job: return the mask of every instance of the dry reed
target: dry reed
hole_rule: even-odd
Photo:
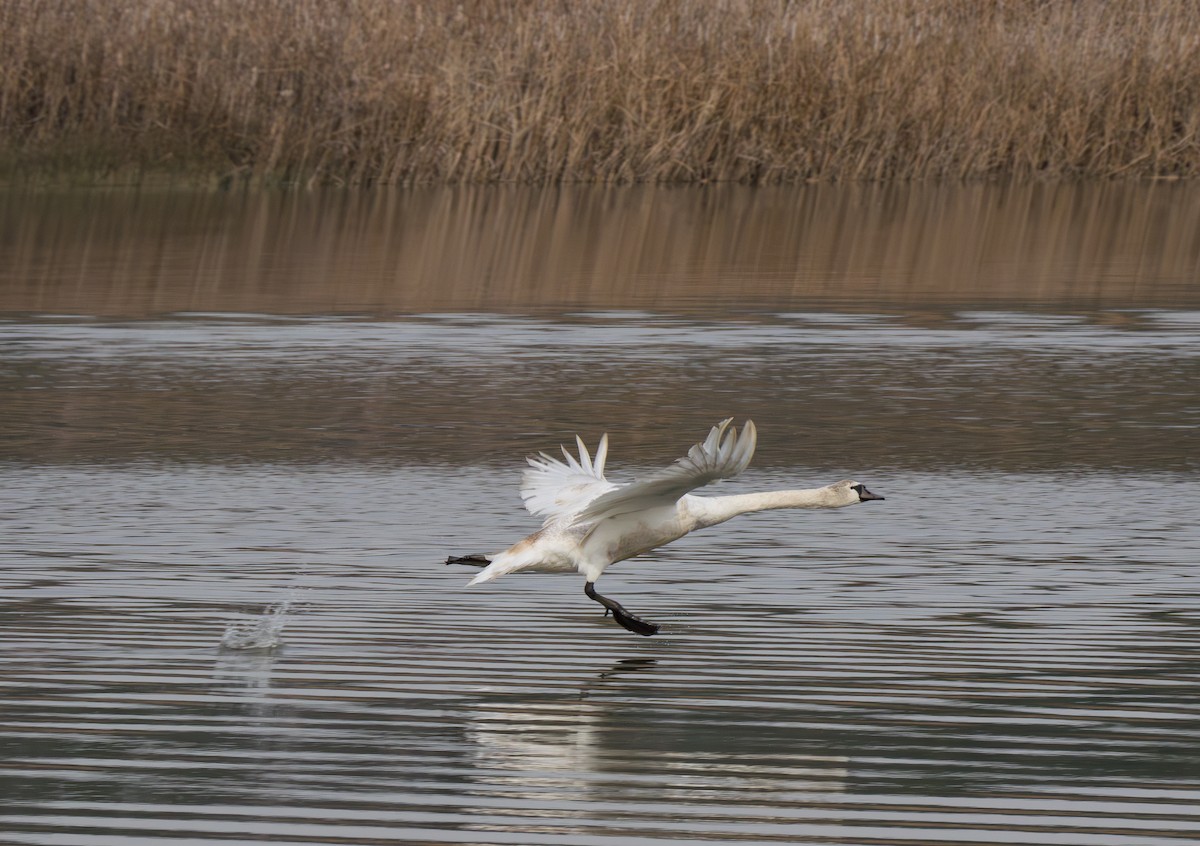
[[[891,0],[463,0],[126,0],[5,0],[0,15],[0,160],[8,173],[160,171],[284,181],[340,183],[629,181],[770,183],[791,181],[1062,176],[1192,176],[1200,172],[1200,1]]]

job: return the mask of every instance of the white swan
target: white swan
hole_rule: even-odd
[[[712,428],[707,438],[670,466],[621,486],[609,482],[603,474],[608,448],[607,434],[601,438],[594,459],[577,435],[578,459],[562,447],[565,462],[544,453],[529,458],[520,492],[530,513],[546,518],[542,528],[496,555],[451,556],[446,563],[485,566],[468,584],[474,585],[520,571],[581,573],[585,578],[585,594],[611,611],[618,623],[632,632],[648,636],[657,633],[659,626],[639,618],[614,601],[595,592],[594,583],[608,566],[674,541],[694,530],[719,524],[740,514],[782,508],[836,508],[885,497],[874,495],[862,485],[848,479],[820,488],[713,497],[693,496],[689,491],[742,472],[751,461],[757,440],[754,423],[747,420],[740,434],[728,418]]]

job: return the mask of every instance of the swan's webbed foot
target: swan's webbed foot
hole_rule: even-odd
[[[659,632],[659,625],[646,621],[629,612],[619,603],[596,592],[593,582],[585,582],[585,594],[591,599],[600,603],[606,608],[606,612],[611,611],[616,622],[631,632],[644,636],[651,636]]]
[[[485,567],[490,563],[490,559],[486,555],[480,554],[472,554],[464,556],[449,556],[445,562],[447,565],[458,564],[480,567]]]

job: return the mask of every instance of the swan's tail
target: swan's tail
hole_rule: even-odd
[[[468,586],[491,580],[510,571],[512,567],[512,557],[502,553],[494,558],[483,554],[474,554],[463,556],[451,556],[447,558],[446,565],[459,564],[483,568],[468,582]]]
[[[505,574],[522,568],[525,562],[514,560],[514,556],[503,553],[493,557],[483,554],[472,554],[461,556],[449,556],[445,563],[449,565],[464,565],[482,568],[467,584],[472,585],[491,580]]]
[[[525,538],[503,551],[492,555],[473,555],[457,560],[466,563],[486,566],[469,581],[468,585],[474,585],[492,580],[504,575],[521,571],[547,573],[579,572],[573,559],[562,552],[563,538],[552,535],[548,537],[545,528]]]
[[[546,562],[540,551],[523,541],[506,550],[491,557],[486,566],[468,582],[468,586],[490,581],[501,576],[521,571],[542,572],[573,572],[575,567],[565,566],[554,566]],[[487,559],[483,556],[470,556],[474,558]],[[466,563],[476,563],[474,560]]]
[[[521,568],[521,562],[512,556],[502,553],[492,560],[466,584],[470,586],[486,582]]]

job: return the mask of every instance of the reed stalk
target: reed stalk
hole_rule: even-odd
[[[342,184],[440,182],[747,182],[1017,177],[1187,177],[1200,173],[1200,0],[1063,0],[483,0],[22,0],[0,3],[0,160],[9,178],[35,173],[185,173],[207,178]]]

